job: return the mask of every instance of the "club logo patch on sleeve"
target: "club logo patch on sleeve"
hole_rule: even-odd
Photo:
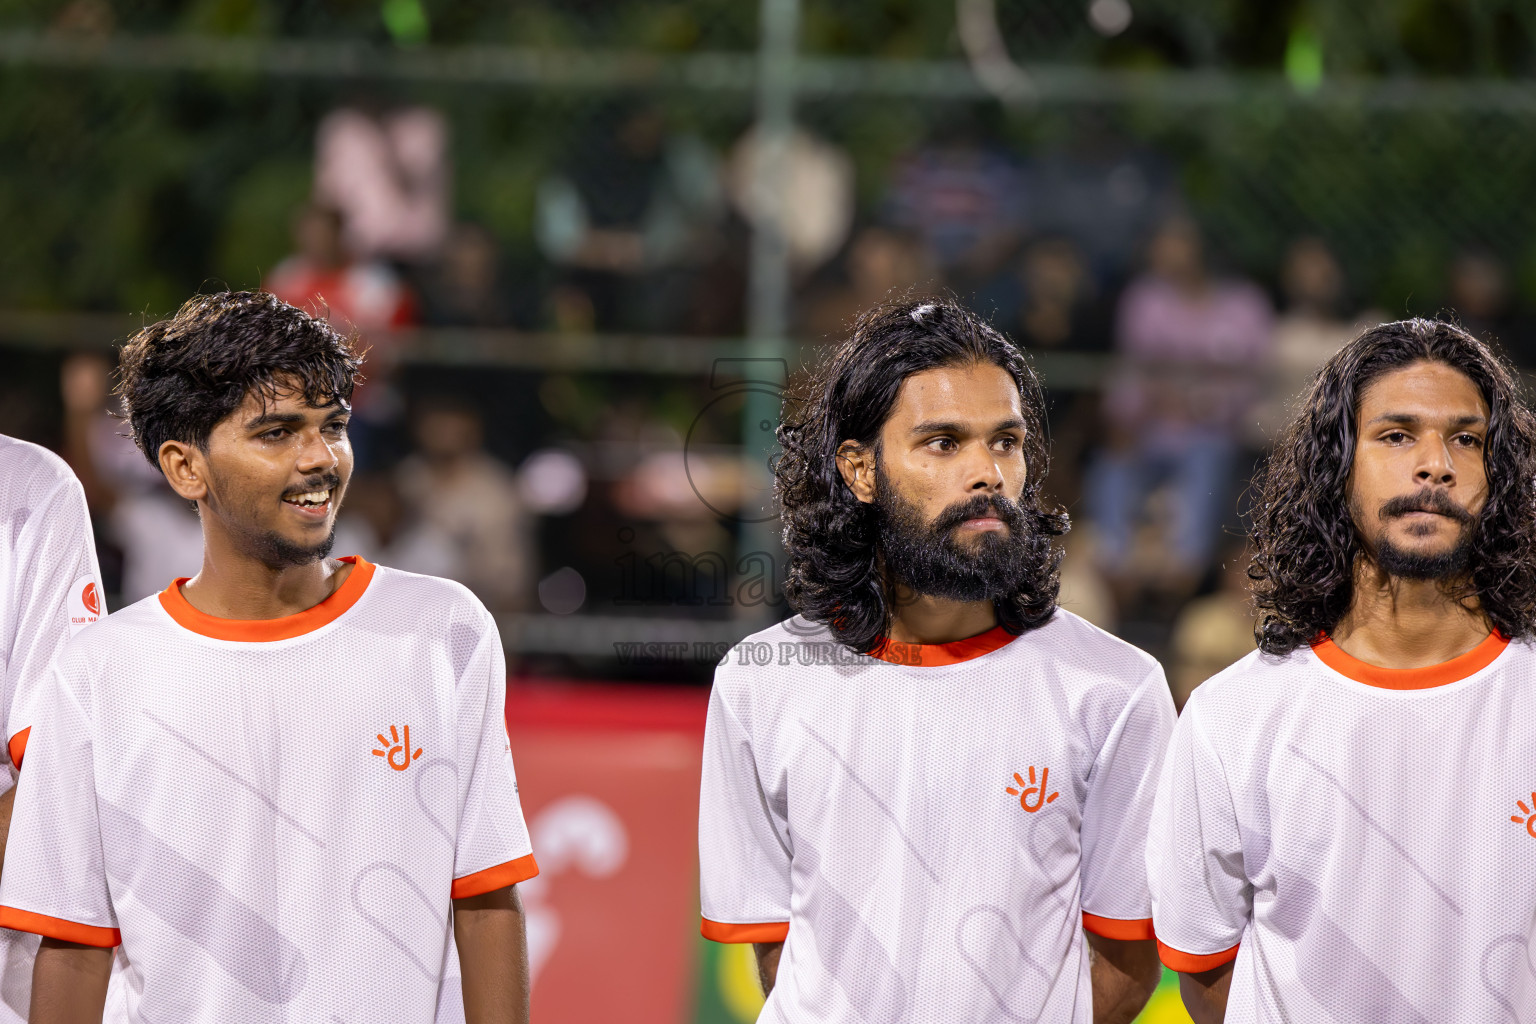
[[[70,634],[73,635],[86,626],[97,621],[101,613],[102,601],[99,585],[92,576],[85,576],[71,584],[68,600]]]

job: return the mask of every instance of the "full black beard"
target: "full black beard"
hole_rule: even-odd
[[[980,495],[946,508],[932,523],[926,522],[917,507],[905,501],[878,471],[875,505],[880,524],[880,553],[888,579],[922,595],[962,602],[1004,599],[1021,591],[1026,583],[1030,537],[1028,520],[1020,503],[999,495]],[[981,534],[962,548],[953,530],[968,519],[993,515],[1007,524],[1007,531]]]
[[[1402,495],[1386,501],[1378,511],[1378,519],[1385,521],[1415,511],[1434,512],[1456,520],[1463,528],[1453,548],[1434,554],[1427,554],[1404,550],[1383,537],[1376,542],[1372,557],[1378,567],[1390,577],[1416,581],[1445,580],[1463,576],[1470,568],[1476,517],[1455,503],[1442,491],[1431,490],[1421,495]],[[1352,511],[1358,523],[1360,510],[1356,507]]]
[[[1385,539],[1378,541],[1373,559],[1380,569],[1392,577],[1416,581],[1443,580],[1464,575],[1470,566],[1472,547],[1471,531],[1464,530],[1454,547],[1436,554],[1426,554],[1401,550]]]

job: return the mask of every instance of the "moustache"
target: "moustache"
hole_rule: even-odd
[[[326,490],[333,490],[339,487],[341,482],[339,476],[334,474],[327,474],[308,478],[299,487],[293,488],[284,493],[283,497],[290,497],[315,491]]]
[[[1005,497],[979,495],[973,498],[947,508],[933,521],[932,528],[935,532],[946,532],[971,519],[991,516],[1000,519],[1012,530],[1017,531],[1024,526],[1024,516],[1019,503]]]
[[[1427,512],[1445,516],[1465,525],[1473,521],[1473,515],[1452,500],[1444,490],[1430,490],[1419,494],[1398,496],[1383,503],[1379,510],[1379,517],[1384,520],[1415,512]]]

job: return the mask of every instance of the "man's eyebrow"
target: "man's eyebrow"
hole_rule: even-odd
[[[924,421],[915,425],[909,432],[914,435],[937,433],[966,433],[965,425],[950,421]],[[994,433],[1005,430],[1020,430],[1025,429],[1027,425],[1021,418],[1011,417],[994,425],[989,432]]]
[[[1368,422],[1367,427],[1386,423],[1409,425],[1415,425],[1425,421],[1426,417],[1422,417],[1418,414],[1393,412],[1381,414]],[[1464,414],[1453,418],[1449,422],[1454,427],[1461,427],[1487,424],[1487,418],[1480,414]]]
[[[267,412],[250,419],[245,425],[246,430],[252,430],[267,426],[288,425],[304,422],[306,418],[302,414],[290,413]]]
[[[254,430],[269,426],[302,424],[307,418],[303,413],[268,411],[249,420],[245,425],[245,430]],[[349,413],[348,406],[338,400],[325,406],[315,407],[332,415]]]

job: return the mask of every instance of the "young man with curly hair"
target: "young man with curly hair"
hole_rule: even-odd
[[[1165,963],[1179,972],[1185,1002],[1196,1022],[1503,1021],[1536,1019],[1527,937],[1536,908],[1536,742],[1536,654],[1530,646],[1536,619],[1536,426],[1510,368],[1479,341],[1449,323],[1410,319],[1367,329],[1322,367],[1256,486],[1250,575],[1259,613],[1258,650],[1197,688],[1178,724],[1159,786],[1148,852],[1156,931]]]
[[[979,318],[951,302],[922,302],[882,307],[865,314],[800,397],[787,403],[775,478],[790,563],[786,592],[799,615],[742,642],[718,667],[708,715],[700,820],[703,934],[718,941],[754,943],[768,1000],[763,1019],[794,1022],[1032,1020],[1105,1024],[1132,1020],[1159,980],[1143,857],[1152,790],[1175,714],[1163,673],[1152,658],[1056,607],[1063,513],[1043,507],[1040,487],[1047,465],[1042,390],[1020,350]]]
[[[330,326],[264,293],[229,292],[192,298],[174,317],[142,329],[122,350],[123,393],[134,440],[182,498],[197,504],[206,547],[201,571],[83,631],[58,660],[30,737],[0,886],[0,925],[43,935],[33,975],[32,1023],[101,1021],[115,945],[122,944],[127,963],[110,1016],[129,1021],[527,1021],[527,976],[523,921],[515,884],[535,873],[502,718],[505,672],[497,630],[485,609],[461,585],[329,555],[337,512],[352,471],[346,419],[360,357]]]

